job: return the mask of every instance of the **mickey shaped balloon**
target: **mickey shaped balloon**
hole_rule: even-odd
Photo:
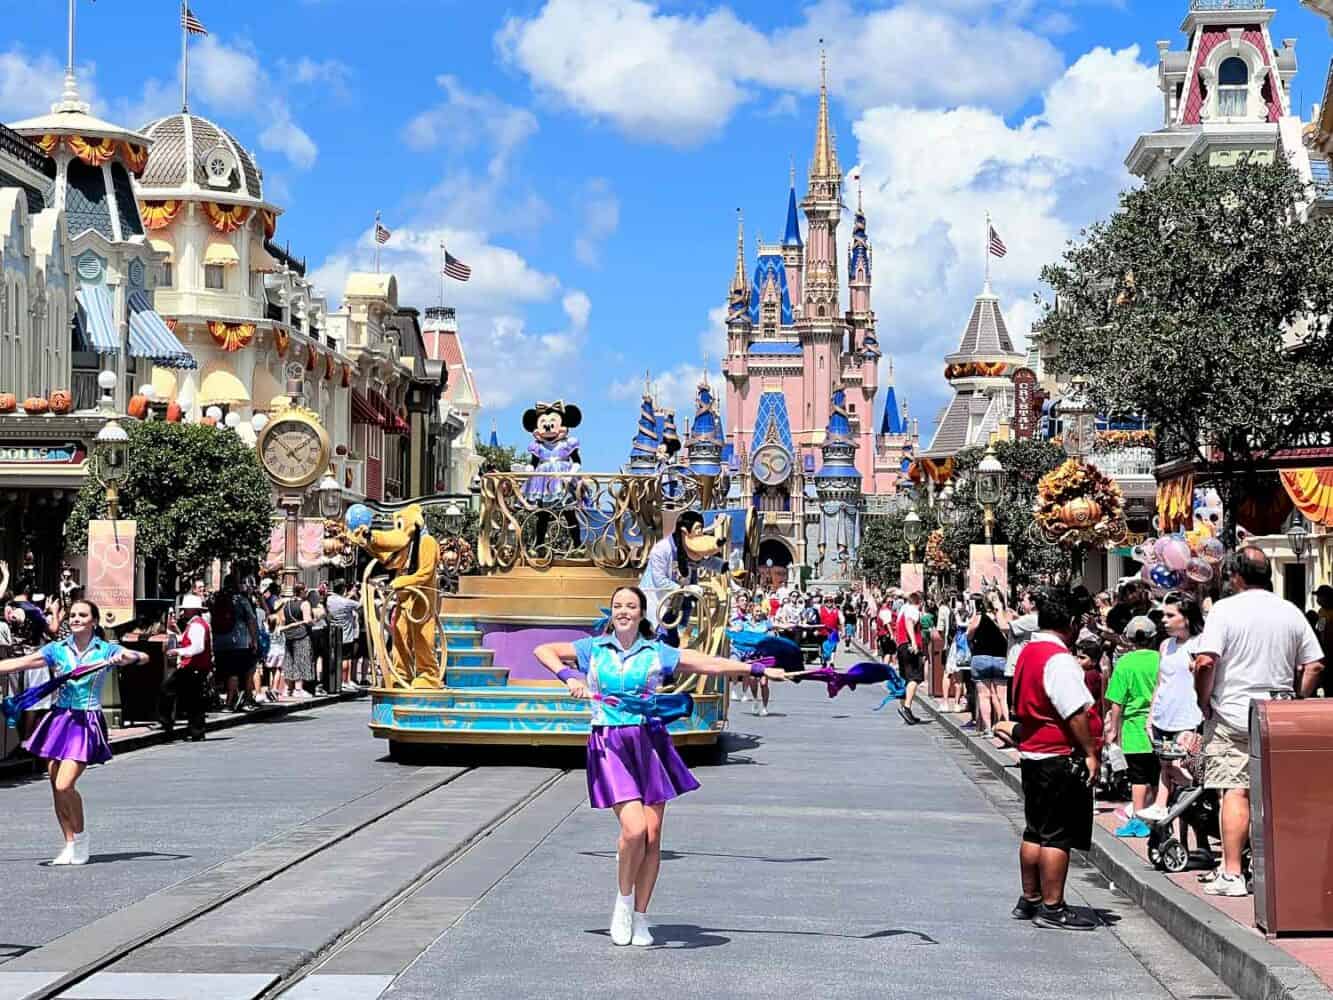
[[[1180,586],[1182,579],[1182,574],[1163,564],[1157,564],[1150,568],[1149,579],[1153,586],[1162,590],[1169,590]]]

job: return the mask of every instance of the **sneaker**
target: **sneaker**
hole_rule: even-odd
[[[52,866],[63,866],[71,864],[75,846],[73,841],[67,841],[62,849],[49,864]]]
[[[762,717],[768,717],[770,711],[765,707],[761,707],[758,714]]]
[[[328,693],[322,684],[316,687],[315,696],[319,697],[326,696]]]
[[[633,931],[633,911],[631,902],[627,902],[624,897],[618,897],[613,912],[610,925],[610,936],[613,944],[620,946],[629,945],[632,939]]]
[[[1146,823],[1136,816],[1114,831],[1114,835],[1119,838],[1146,838],[1151,835],[1151,831]]]
[[[88,862],[90,855],[90,845],[89,836],[86,831],[76,835],[72,845],[72,853],[68,864],[73,865],[83,865]]]
[[[352,681],[343,682],[342,689],[347,692],[354,693],[359,692],[360,688],[359,685]]]
[[[1032,901],[1021,895],[1011,911],[1011,915],[1014,919],[1021,920],[1032,920],[1037,914],[1040,908],[1040,901]]]
[[[897,710],[899,715],[907,725],[915,725],[918,721],[905,706],[900,705]]]
[[[742,702],[748,702],[752,700],[747,690],[741,695],[740,700]]]
[[[1245,897],[1250,894],[1244,877],[1236,874],[1219,873],[1215,879],[1204,887],[1203,893],[1212,896],[1235,897]]]
[[[975,733],[977,730],[977,724],[973,721],[969,721],[962,724],[959,728],[964,732]]]
[[[1154,825],[1162,822],[1166,818],[1168,810],[1164,805],[1159,804],[1155,804],[1136,812],[1137,818],[1147,824]]]
[[[634,912],[632,916],[632,935],[630,939],[630,944],[637,947],[646,947],[651,946],[655,943],[645,913]]]
[[[1052,907],[1042,903],[1033,919],[1034,925],[1045,928],[1087,931],[1095,929],[1097,925],[1096,921],[1078,913],[1063,903],[1056,907]]]

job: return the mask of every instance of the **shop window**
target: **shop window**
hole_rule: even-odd
[[[213,290],[225,290],[225,270],[223,265],[209,264],[205,264],[205,288]]]
[[[161,284],[165,287],[174,287],[174,270],[172,262],[164,262],[161,266]]]
[[[1219,97],[1219,114],[1223,117],[1244,117],[1248,112],[1249,67],[1243,59],[1234,56],[1226,59],[1221,63],[1218,73]]]

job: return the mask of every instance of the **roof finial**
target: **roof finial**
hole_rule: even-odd
[[[861,173],[859,169],[855,175],[855,179],[857,184],[857,211],[858,215],[863,214],[862,181]]]
[[[731,290],[734,292],[743,291],[746,287],[745,250],[743,220],[743,211],[738,206],[737,211],[738,228],[736,264]]]
[[[645,369],[644,382],[644,397],[651,397],[652,394],[651,389],[651,369]]]
[[[794,191],[795,183],[795,165],[794,154],[790,154],[789,186]]]
[[[820,93],[816,140],[811,172],[811,178],[827,178],[839,176],[836,153],[830,135],[827,82],[827,59],[822,36],[819,40],[820,46]]]
[[[87,113],[90,106],[80,100],[75,73],[75,0],[68,0],[67,39],[67,62],[63,88],[59,101],[51,106],[52,113],[69,112],[78,112]]]

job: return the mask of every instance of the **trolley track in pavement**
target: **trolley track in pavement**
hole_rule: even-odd
[[[274,893],[277,882],[320,884],[314,880],[327,866],[348,865],[344,852],[398,842],[421,843],[431,823],[453,813],[454,839],[436,856],[415,864],[410,857],[394,857],[396,867],[387,870],[386,896],[348,927],[329,927],[327,938],[271,974],[268,985],[253,996],[271,997],[291,987],[348,942],[364,935],[452,864],[555,786],[569,770],[526,768],[467,768],[423,769],[333,809],[238,855],[0,966],[0,971],[40,977],[44,971],[53,976],[23,995],[25,1000],[52,1000],[137,961],[161,949],[172,950],[170,941],[209,921],[243,918],[247,906],[262,905],[261,896]],[[485,778],[495,774],[499,790],[492,793]],[[96,953],[89,959],[86,947],[91,943]],[[414,839],[404,840],[404,827]],[[67,959],[78,953],[77,964]]]

